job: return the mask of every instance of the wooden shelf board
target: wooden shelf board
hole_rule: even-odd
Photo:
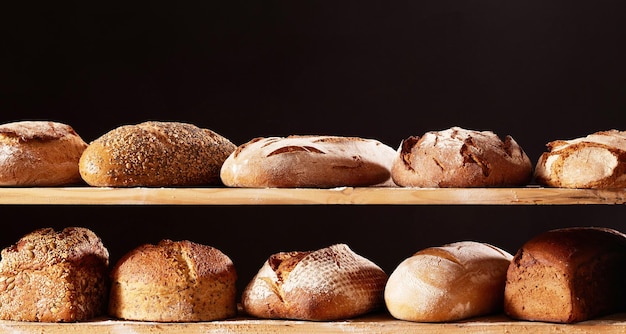
[[[492,316],[451,323],[421,323],[398,320],[386,314],[376,314],[343,321],[321,322],[290,320],[271,320],[240,318],[208,322],[188,323],[167,323],[128,321],[111,319],[96,319],[92,321],[76,323],[41,323],[10,321],[0,321],[0,333],[68,333],[85,334],[108,333],[219,333],[264,333],[271,334],[312,332],[313,333],[360,333],[365,332],[382,333],[435,333],[458,334],[479,333],[483,334],[494,333],[519,333],[523,334],[534,333],[548,334],[555,333],[595,333],[600,332],[607,334],[626,332],[626,314],[617,314],[574,324],[561,324],[512,320],[503,315]]]
[[[395,188],[375,187],[357,188],[347,187],[328,189],[296,188],[202,188],[153,188],[55,187],[19,188],[0,188],[0,204],[71,205],[285,205],[289,204],[304,205],[487,205],[549,205],[592,204],[626,204],[626,189],[579,189],[528,187],[516,188]]]

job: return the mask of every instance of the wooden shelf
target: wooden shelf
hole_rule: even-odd
[[[327,189],[228,188],[119,188],[79,187],[0,188],[0,204],[67,205],[73,204],[78,205],[283,205],[287,204],[308,205],[459,205],[467,204],[478,205],[556,205],[583,204],[626,204],[626,189],[599,190],[589,189],[544,188],[530,186],[517,188],[359,188],[346,187]]]
[[[423,323],[411,322],[394,319],[387,314],[376,314],[349,320],[326,322],[319,322],[288,320],[274,320],[239,318],[209,322],[187,323],[166,323],[126,321],[111,319],[96,319],[92,321],[76,323],[38,323],[11,321],[0,321],[0,333],[56,333],[61,334],[70,333],[83,334],[106,333],[228,333],[265,333],[270,334],[293,333],[359,333],[368,332],[384,334],[409,333],[435,333],[458,334],[479,333],[483,334],[494,333],[519,333],[523,334],[538,333],[544,334],[557,333],[595,333],[600,332],[607,334],[626,332],[626,314],[616,314],[574,324],[561,324],[512,320],[503,315],[492,316],[451,323]]]

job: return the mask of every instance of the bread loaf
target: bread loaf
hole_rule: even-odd
[[[68,227],[59,232],[49,228],[38,229],[24,236],[16,243],[2,250],[2,259],[0,263],[0,319],[39,322],[71,322],[87,320],[105,313],[108,294],[108,277],[109,253],[98,236],[88,229],[79,227]]]
[[[131,320],[165,322],[180,322],[207,321],[225,319],[236,315],[236,284],[237,274],[233,263],[230,258],[216,248],[188,241],[161,240],[157,245],[146,244],[131,250],[117,262],[111,273],[112,283],[109,304],[109,314],[114,317]]]
[[[626,235],[612,229],[592,227],[575,227],[548,231],[540,234],[525,243],[516,254],[508,270],[504,299],[505,312],[513,318],[523,320],[569,323],[583,321],[598,316],[623,310],[626,299]]]
[[[123,187],[148,186],[147,187],[213,185],[220,183],[219,172],[222,164],[229,154],[235,150],[236,146],[226,138],[208,129],[203,129],[191,124],[176,122],[165,122],[149,121],[134,125],[126,125],[113,129],[90,143],[80,158],[79,165],[80,175],[89,185],[96,186]]]
[[[81,177],[79,173],[78,164],[80,157],[87,145],[77,133],[68,125],[61,123],[49,121],[20,121],[0,125],[0,186],[56,186],[82,183]]]
[[[626,188],[626,131],[610,130],[594,133],[582,138],[578,138],[570,140],[556,140],[547,144],[548,151],[543,153],[539,158],[535,170],[535,179],[538,184],[551,187],[574,188]]]
[[[531,181],[532,175],[532,165],[530,160],[518,143],[510,136],[506,136],[504,141],[491,131],[483,131],[469,130],[458,127],[453,127],[447,130],[427,132],[422,136],[412,136],[404,140],[399,148],[391,170],[393,180],[398,186],[442,188],[447,187],[500,187],[525,185]]]
[[[352,137],[302,135],[297,136],[256,138],[240,146],[225,161],[221,170],[221,180],[228,187],[273,187],[278,188],[301,187],[329,188],[343,186],[394,186],[390,176],[390,169],[395,153],[394,149],[376,140]]]
[[[391,315],[397,319],[420,322],[439,322],[454,321],[503,311],[502,306],[506,274],[512,255],[503,250],[488,244],[471,241],[463,241],[441,246],[423,249],[401,262],[391,274],[385,288],[385,302]]]
[[[295,319],[319,321],[345,319],[364,314],[381,308],[384,304],[383,291],[387,276],[382,269],[369,260],[355,253],[346,244],[338,244],[315,251],[282,252],[271,255],[244,290],[242,296],[242,305],[245,312],[250,315],[262,318]]]

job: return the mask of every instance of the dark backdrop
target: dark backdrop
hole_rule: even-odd
[[[112,4],[96,2],[21,4],[0,11],[0,122],[31,119],[57,120],[71,125],[88,142],[115,127],[151,119],[183,121],[211,129],[239,144],[258,136],[301,134],[334,134],[375,138],[395,148],[406,137],[457,126],[512,135],[535,162],[548,141],[578,137],[600,130],[626,128],[626,28],[621,1],[335,1],[331,2],[265,1],[242,3],[235,1],[208,1],[195,3]],[[528,237],[557,226],[600,225],[624,228],[622,206],[450,206],[180,207],[4,206],[2,210],[5,222],[1,241],[4,246],[35,227],[85,225],[101,234],[115,261],[122,253],[143,242],[156,242],[159,238],[189,239],[214,245],[233,257],[244,284],[272,251],[319,248],[334,242],[346,242],[390,271],[400,260],[422,247],[466,239],[487,241],[514,252]]]

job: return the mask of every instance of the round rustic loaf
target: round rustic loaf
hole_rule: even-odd
[[[162,186],[190,186],[220,184],[219,172],[224,161],[237,147],[226,138],[208,129],[203,129],[191,124],[176,122],[167,122],[149,121],[134,125],[124,125],[110,131],[90,143],[80,158],[79,165],[80,176],[90,185],[95,186],[126,187],[141,186],[157,187]]]
[[[245,312],[253,316],[263,318],[294,319],[324,321],[350,318],[376,310],[384,306],[383,293],[387,276],[382,269],[371,261],[355,253],[346,244],[338,244],[315,251],[299,252],[282,252],[271,255],[244,290],[242,296],[242,305]]]
[[[352,137],[303,135],[295,135],[286,137],[274,137],[256,138],[240,146],[225,161],[221,170],[221,180],[228,187],[271,187],[280,188],[303,187],[329,188],[343,186],[392,186],[390,168],[396,153],[394,149],[376,140]]]
[[[392,167],[392,179],[398,186],[439,188],[450,187],[493,187],[516,186],[524,185],[530,182],[532,178],[532,163],[524,151],[512,137],[507,135],[503,142],[497,135],[490,131],[469,130],[458,127],[453,127],[447,130],[427,132],[422,137],[412,136],[404,140],[399,148]]]
[[[535,179],[538,184],[551,187],[574,188],[626,188],[626,131],[610,130],[597,132],[584,137],[570,140],[556,140],[547,144],[548,151],[543,153],[539,158],[535,168]]]
[[[79,173],[78,162],[87,145],[71,126],[61,123],[49,121],[20,121],[0,125],[0,186],[55,186],[75,184],[83,182]]]
[[[81,227],[68,227],[60,231],[56,231],[51,228],[41,228],[25,235],[16,243],[2,250],[0,265],[0,319],[8,320],[50,322],[71,322],[87,320],[105,314],[108,294],[109,254],[99,237],[91,230]]]
[[[237,311],[236,300],[236,285],[237,274],[233,263],[230,258],[216,248],[188,241],[161,240],[157,245],[145,244],[130,251],[119,260],[111,272],[111,290],[108,309],[111,316],[118,318],[131,320],[165,322],[186,322],[219,320],[235,316]]]
[[[401,262],[391,274],[385,288],[385,302],[391,315],[397,319],[420,322],[438,322],[455,321],[502,311],[503,297],[507,271],[512,255],[503,250],[488,244],[471,241],[463,241],[436,247],[423,249]]]

